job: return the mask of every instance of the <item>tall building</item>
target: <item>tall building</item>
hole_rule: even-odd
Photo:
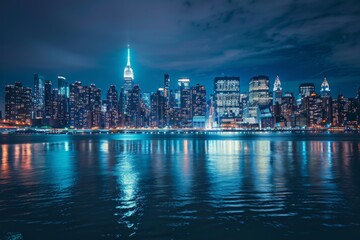
[[[325,77],[321,85],[320,92],[321,92],[321,96],[329,96],[330,94],[330,88],[327,80],[326,77]]]
[[[197,116],[205,116],[206,114],[206,90],[204,85],[196,84],[196,86],[192,87],[191,90],[191,115],[192,117]]]
[[[88,128],[100,128],[101,126],[101,109],[102,105],[101,98],[101,89],[97,88],[95,84],[91,84],[89,88],[89,93],[88,97],[89,97],[87,109],[88,109],[88,119],[89,117],[87,129]]]
[[[294,127],[295,125],[295,116],[294,116],[296,109],[296,101],[294,96],[293,93],[287,92],[286,91],[283,97],[282,96],[281,114],[285,119],[286,122],[285,123],[286,127]]]
[[[36,73],[35,75],[34,73],[34,79],[33,98],[33,111],[32,118],[36,120],[37,119],[41,120],[42,118],[43,120],[45,101],[45,82],[44,77]]]
[[[330,88],[328,83],[326,77],[325,77],[321,85],[320,91],[321,101],[321,114],[322,118],[321,123],[323,125],[331,126],[329,125],[333,122],[332,117],[333,115],[332,98],[330,94]]]
[[[58,93],[62,95],[64,95],[68,98],[69,97],[69,93],[70,89],[69,90],[69,85],[65,77],[60,75],[57,77],[58,85]]]
[[[277,105],[275,104],[277,103],[281,105],[282,97],[282,88],[279,76],[277,75],[274,83],[273,94],[273,105]]]
[[[107,104],[108,110],[107,108],[106,124],[108,127],[109,128],[115,128],[119,127],[119,105],[118,92],[116,89],[115,85],[111,85],[108,90],[107,93],[107,98],[108,106]]]
[[[170,93],[169,90],[170,92],[170,78],[169,74],[164,74],[164,96],[165,98],[169,98],[170,94],[169,96]]]
[[[277,123],[281,122],[283,118],[281,114],[282,96],[282,89],[280,79],[278,75],[277,75],[274,83],[273,92],[273,112]]]
[[[133,89],[134,74],[132,67],[131,69],[130,56],[130,47],[128,44],[127,55],[127,64],[125,68],[124,69],[124,91],[127,92]]]
[[[315,85],[312,83],[302,83],[301,85],[300,83],[299,89],[299,93],[301,96],[302,97],[307,97],[311,95],[311,94],[315,92]]]
[[[192,87],[191,90],[191,106],[192,126],[194,128],[205,128],[206,124],[206,107],[207,109],[206,102],[206,90],[204,85],[196,84],[196,86]]]
[[[152,93],[150,98],[151,100],[150,119],[150,126],[152,127],[156,127],[163,128],[165,125],[165,112],[164,105],[165,99],[163,95],[163,90],[161,87],[159,90],[154,93]]]
[[[69,109],[69,124],[70,128],[84,128],[85,104],[85,98],[84,100],[85,92],[84,88],[81,83],[81,82],[77,81],[76,82],[70,85]]]
[[[6,85],[5,90],[5,119],[7,120],[30,124],[31,115],[32,107],[32,88],[24,87],[21,82],[17,82],[13,85]]]
[[[269,76],[265,76],[261,75],[263,76],[255,76],[250,79],[249,84],[249,94],[248,101],[247,116],[249,119],[253,119],[254,123],[259,123],[260,119],[260,116],[258,116],[259,111],[259,107],[261,109],[269,108],[271,103],[271,98],[269,90]]]
[[[264,107],[269,106],[271,102],[271,98],[269,90],[269,77],[267,76],[255,76],[250,79],[249,86],[249,105],[252,106],[259,106]]]
[[[191,124],[192,119],[191,114],[191,96],[190,83],[190,79],[188,78],[179,78],[178,81],[179,90],[180,94],[180,102],[181,126],[184,127],[189,127]]]
[[[169,74],[164,74],[164,98],[165,102],[164,102],[165,120],[165,125],[169,127],[171,115],[170,100],[170,78]]]
[[[128,98],[127,111],[126,111],[129,117],[129,121],[128,126],[132,128],[137,128],[144,127],[145,125],[145,111],[143,102],[141,96],[141,90],[139,86],[140,85],[134,85],[133,89],[132,90],[128,92]]]
[[[44,119],[43,123],[45,126],[49,126],[51,121],[52,113],[52,83],[50,80],[46,80],[48,81],[45,81],[44,92],[44,100],[45,104],[44,109]]]
[[[215,107],[214,105],[215,114],[214,118],[215,126],[219,127],[229,122],[237,122],[237,119],[241,118],[241,112],[240,89],[240,77],[229,77],[223,76],[225,77],[215,77],[214,82],[214,101]]]

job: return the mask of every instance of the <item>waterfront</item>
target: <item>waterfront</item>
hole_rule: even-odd
[[[22,234],[24,239],[199,239],[302,239],[306,238],[335,239],[353,239],[360,236],[360,135],[352,134],[233,133],[229,132],[221,134],[184,134],[170,135],[153,134],[73,135],[0,135],[1,150],[0,183],[0,237],[10,232]]]

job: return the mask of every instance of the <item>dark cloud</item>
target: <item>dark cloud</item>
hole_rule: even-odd
[[[121,85],[123,68],[126,62],[125,48],[128,43],[132,45],[132,60],[134,67],[136,80],[146,92],[156,90],[154,82],[160,86],[163,73],[170,73],[174,80],[180,76],[190,76],[194,82],[204,83],[211,92],[213,77],[222,73],[241,76],[243,91],[247,88],[248,79],[253,75],[267,74],[273,79],[277,73],[281,76],[285,90],[296,91],[298,84],[303,81],[316,81],[317,86],[321,84],[323,75],[327,75],[333,91],[354,95],[354,90],[347,88],[348,83],[359,83],[360,55],[360,3],[356,0],[340,1],[336,0],[268,1],[250,0],[246,1],[226,0],[162,0],[144,1],[138,0],[126,1],[120,0],[94,1],[47,1],[34,0],[30,1],[0,1],[0,80],[5,84],[20,80],[31,86],[33,72],[40,72],[49,79],[55,80],[56,74],[66,74],[70,81],[81,80],[86,83],[94,82],[105,90],[109,84]]]

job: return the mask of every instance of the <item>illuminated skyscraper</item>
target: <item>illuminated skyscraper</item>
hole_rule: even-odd
[[[48,80],[46,82],[45,80],[44,93],[44,100],[45,104],[44,109],[44,120],[43,124],[46,125],[50,125],[50,121],[52,116],[52,82]]]
[[[19,121],[30,124],[30,120],[32,105],[32,100],[31,102],[32,97],[31,95],[32,89],[27,87],[23,87],[21,82],[17,82],[13,85],[6,85],[5,90],[5,119],[13,121]]]
[[[277,75],[274,83],[273,94],[273,105],[277,105],[275,104],[277,103],[281,105],[282,97],[282,88],[280,80],[278,75]]]
[[[67,99],[69,96],[69,85],[65,77],[59,75],[57,78],[58,82],[58,88],[59,94],[64,95]]]
[[[254,118],[256,123],[260,120],[260,116],[258,116],[258,109],[261,108],[261,109],[268,108],[271,103],[271,98],[269,90],[269,77],[267,76],[255,76],[250,79],[249,84],[249,95],[248,102],[247,117],[250,118]]]
[[[320,89],[321,95],[322,96],[329,96],[330,94],[330,88],[328,83],[326,77],[325,77],[321,85],[321,91]]]
[[[301,85],[300,83],[299,89],[299,93],[301,96],[302,97],[307,97],[311,95],[311,94],[315,92],[315,85],[312,83],[302,83]]]
[[[127,64],[124,70],[124,91],[127,92],[131,90],[132,90],[133,86],[134,76],[133,69],[131,68],[130,57],[130,47],[128,44],[127,55]]]
[[[324,125],[330,125],[332,122],[333,111],[332,110],[332,98],[330,94],[330,88],[328,83],[326,77],[325,77],[321,85],[320,96],[321,94],[321,115],[322,119],[321,124]]]
[[[41,119],[43,118],[44,110],[44,104],[45,98],[44,100],[45,82],[44,77],[38,74],[34,74],[34,80],[33,99],[33,111],[32,118],[35,119]]]
[[[235,122],[237,118],[241,118],[241,112],[240,89],[240,77],[229,77],[223,76],[225,77],[215,77],[214,82],[214,90],[215,118],[214,120],[218,127],[222,125],[227,124],[230,122]]]
[[[180,103],[181,119],[182,124],[181,126],[185,127],[191,125],[191,96],[190,83],[190,79],[188,78],[180,78],[178,79],[178,83],[180,94]]]

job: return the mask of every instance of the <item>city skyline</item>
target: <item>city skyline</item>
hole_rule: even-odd
[[[126,62],[122,77],[118,81],[108,86],[113,85],[119,89],[123,86],[124,82],[124,78],[128,79],[127,82],[131,84],[127,87],[130,91],[131,85],[137,84],[143,86],[141,83],[137,82],[135,77],[134,71],[130,65],[130,44],[128,44],[126,50]],[[261,75],[258,74],[253,76],[247,80],[245,80],[239,76],[222,74],[223,77],[238,77],[240,81],[240,93],[245,94],[249,94],[249,83],[254,76],[265,76],[269,77],[269,84],[272,86],[278,81],[280,80],[278,74],[273,78],[272,78],[265,74]],[[327,76],[323,76],[323,78],[317,82],[303,81],[297,86],[293,89],[287,89],[282,87],[284,93],[288,92],[292,93],[296,95],[299,93],[299,86],[302,84],[310,83],[314,84],[315,88],[315,92],[320,93],[324,79],[327,79]],[[187,79],[192,79],[188,77],[182,76],[175,77],[171,82],[170,74],[166,73],[169,77],[169,82],[168,84],[170,88],[175,88],[177,84],[178,79],[187,78]],[[34,73],[33,76],[38,75],[48,81],[54,81],[59,78],[68,79],[60,74],[56,74],[56,79],[52,79],[45,77],[39,73]],[[152,89],[149,91],[142,91],[151,93],[156,92],[159,88],[163,87],[162,79],[160,83],[159,81],[159,86],[152,85]],[[3,91],[0,95],[1,96],[0,103],[0,111],[4,111],[5,105]],[[77,80],[72,81],[75,82],[81,82],[86,85],[90,85],[94,84],[98,86],[103,84],[96,82],[92,82]],[[339,92],[331,91],[330,93],[332,97],[336,97],[343,92]],[[349,97],[353,97],[357,96],[358,91],[357,88],[353,91],[353,95],[343,95]],[[214,93],[215,89],[214,89],[207,92],[207,96]],[[33,87],[34,82],[28,85],[24,84],[24,87]],[[287,85],[286,81],[281,80],[281,86]],[[5,85],[10,85],[15,82],[19,82],[23,83],[23,81],[15,81],[11,83]],[[104,98],[105,96],[105,91],[103,91],[101,97]],[[211,81],[215,78],[219,76],[215,76]],[[102,89],[101,86],[97,88]],[[34,81],[34,78],[31,80]]]
[[[118,85],[118,80],[122,78],[125,52],[124,47],[130,43],[134,57],[132,63],[136,76],[135,83],[140,84],[145,91],[153,91],[152,86],[154,82],[161,85],[163,73],[170,73],[173,79],[184,76],[202,84],[211,91],[213,78],[224,74],[228,76],[241,76],[241,89],[246,88],[248,80],[253,76],[264,74],[269,76],[272,82],[278,73],[283,81],[283,88],[293,92],[300,83],[321,81],[324,76],[328,77],[333,93],[340,92],[349,97],[355,93],[347,85],[358,85],[359,66],[357,53],[359,49],[359,5],[354,1],[317,1],[272,3],[227,1],[165,1],[159,0],[154,2],[138,1],[127,2],[119,1],[99,5],[90,1],[85,9],[80,4],[71,2],[66,4],[37,1],[18,5],[10,1],[2,1],[0,10],[2,17],[1,25],[3,34],[0,61],[0,80],[5,85],[19,80],[27,86],[32,86],[32,73],[37,72],[52,80],[59,74],[66,76],[71,82],[80,81],[88,85],[93,82],[103,89],[112,84]]]

